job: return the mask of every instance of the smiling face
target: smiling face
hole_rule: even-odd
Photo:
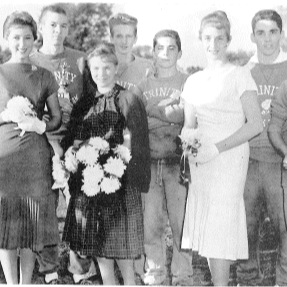
[[[277,57],[280,51],[280,42],[284,34],[285,33],[281,32],[275,21],[269,20],[261,20],[256,23],[256,25],[254,31],[255,32],[251,34],[251,38],[252,42],[256,44],[257,48],[258,57],[266,60],[271,59],[269,60],[274,61]]]
[[[17,62],[30,62],[29,60],[29,56],[33,48],[34,40],[33,34],[30,26],[14,25],[12,26],[11,26],[9,30],[9,34],[7,37],[8,46],[10,50],[12,55],[10,61]]]
[[[113,28],[113,32],[111,36],[111,41],[115,46],[116,53],[119,54],[126,55],[132,53],[132,51],[133,47],[137,40],[137,38],[135,34],[135,27],[131,25],[115,25]]]
[[[230,42],[227,37],[227,34],[224,28],[219,29],[211,25],[206,25],[204,29],[202,31],[201,39],[203,46],[205,52],[208,60],[213,61],[219,60],[221,61],[225,61],[226,59],[226,51],[228,46]]]
[[[68,19],[66,15],[49,11],[47,11],[43,17],[40,24],[39,29],[39,30],[42,35],[44,43],[45,42],[50,44],[51,45],[62,47],[65,39],[68,35]]]
[[[102,56],[95,56],[90,59],[89,60],[89,64],[91,75],[99,90],[103,89],[107,90],[112,89],[115,83],[115,77],[117,70],[117,66],[111,61],[106,57]]]
[[[154,48],[153,57],[154,57],[155,65],[160,68],[170,68],[175,67],[177,62],[180,58],[182,53],[178,49],[178,47],[175,39],[170,37],[161,37],[157,39],[156,44]]]

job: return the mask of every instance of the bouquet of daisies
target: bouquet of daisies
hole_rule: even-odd
[[[83,144],[77,152],[71,147],[66,151],[64,160],[61,164],[63,170],[60,174],[61,179],[57,180],[66,184],[69,178],[66,172],[70,173],[74,173],[78,170],[78,166],[82,164],[82,190],[87,196],[91,197],[101,193],[109,194],[114,193],[121,188],[121,181],[131,157],[130,149],[122,145],[117,145],[116,147],[112,148],[107,141],[100,137],[93,137]]]

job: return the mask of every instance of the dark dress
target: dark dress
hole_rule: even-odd
[[[41,135],[34,132],[27,132],[20,138],[20,130],[15,130],[18,124],[12,123],[2,123],[0,125],[0,249],[30,248],[34,251],[41,251],[45,245],[56,245],[59,241],[59,236],[57,220],[55,209],[55,195],[51,188],[52,181],[51,158],[51,148],[45,134]],[[32,102],[39,118],[42,117],[46,100],[49,96],[57,90],[57,85],[51,73],[44,69],[30,64],[7,63],[0,66],[0,113],[4,110],[9,99],[13,96],[18,95],[26,97]]]
[[[98,136],[103,137],[112,127],[115,135],[109,140],[110,144],[123,144],[123,130],[127,126],[131,132],[133,140],[133,130],[142,126],[144,139],[137,140],[136,132],[132,144],[132,159],[123,180],[121,189],[114,194],[106,195],[97,195],[93,197],[87,197],[81,190],[81,169],[71,178],[70,183],[71,200],[68,208],[63,236],[63,240],[69,242],[72,250],[77,251],[82,255],[86,255],[118,259],[135,259],[144,253],[143,238],[143,218],[141,200],[141,192],[148,188],[150,172],[148,160],[143,159],[144,155],[138,155],[134,148],[140,144],[144,147],[141,151],[148,152],[144,158],[149,159],[147,128],[147,122],[144,108],[138,98],[116,84],[112,91],[104,95],[99,94],[84,96],[76,105],[72,113],[72,119],[78,122],[74,125],[75,139],[85,140]],[[138,182],[146,182],[141,186],[135,183],[137,175],[134,170],[139,164],[140,158],[146,170],[140,174],[141,178]],[[132,107],[138,118],[132,124],[129,119]]]

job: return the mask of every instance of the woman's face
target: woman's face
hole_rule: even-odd
[[[105,89],[109,88],[113,88],[115,81],[115,77],[117,70],[117,66],[112,62],[107,59],[100,56],[95,56],[89,60],[89,64],[91,75],[93,79],[93,81],[97,84],[98,88],[105,88]]]
[[[225,60],[226,56],[226,51],[229,44],[229,40],[227,39],[227,35],[225,29],[219,29],[211,25],[208,25],[203,29],[201,39],[203,46],[205,52],[208,59],[209,60]]]
[[[7,38],[8,46],[10,50],[12,55],[11,57],[11,61],[18,62],[29,62],[29,56],[33,48],[34,40],[33,34],[31,29],[29,26],[15,25],[11,26],[9,30],[9,34]]]

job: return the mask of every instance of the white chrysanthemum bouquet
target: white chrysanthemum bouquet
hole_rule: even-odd
[[[111,148],[108,142],[102,138],[98,137],[92,137],[89,141],[82,145],[78,151],[74,151],[72,147],[69,148],[65,154],[65,159],[61,163],[62,169],[65,171],[75,173],[77,170],[80,163],[83,167],[82,172],[82,182],[83,180],[82,191],[88,196],[94,196],[101,192],[108,194],[114,193],[121,188],[121,180],[131,158],[131,154],[129,149],[122,145],[118,145],[114,148]],[[55,182],[62,182],[65,187],[69,178],[65,172],[58,172],[60,179],[54,176]],[[56,165],[54,169],[55,172]]]

